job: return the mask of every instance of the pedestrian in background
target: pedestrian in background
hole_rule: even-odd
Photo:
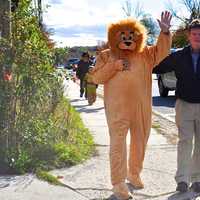
[[[76,75],[79,80],[80,78],[80,97],[83,97],[84,91],[85,93],[85,98],[87,98],[87,94],[85,90],[84,83],[84,78],[89,69],[89,67],[91,64],[90,60],[89,59],[90,57],[88,52],[84,52],[81,57],[80,62],[79,60],[78,66],[76,71]]]
[[[200,192],[200,18],[192,21],[188,28],[188,35],[189,45],[181,50],[171,54],[162,61],[159,65],[154,68],[153,72],[158,74],[167,72],[174,71],[177,79],[176,90],[176,96],[177,98],[175,107],[176,111],[176,123],[178,130],[178,136],[179,138],[177,154],[177,172],[175,178],[177,185],[176,191],[183,192],[187,192],[191,183],[191,189],[195,192]]]
[[[92,105],[96,100],[96,90],[98,85],[93,82],[92,79],[93,68],[91,67],[89,67],[89,70],[87,74],[85,75],[84,82],[85,87],[87,95],[88,103],[90,105]]]

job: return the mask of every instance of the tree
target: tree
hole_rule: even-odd
[[[13,12],[17,9],[19,1],[20,0],[12,0],[11,3],[11,11]]]
[[[184,15],[180,14],[177,9],[173,6],[172,2],[170,1],[167,6],[170,11],[171,11],[172,15],[182,22],[184,26],[185,25],[186,26],[194,19],[200,18],[200,1],[198,0],[180,0],[179,4],[181,5],[188,11],[189,15],[188,17],[185,16],[185,12]]]
[[[151,45],[155,42],[156,36],[157,36],[159,31],[158,30],[158,26],[156,22],[154,20],[149,14],[146,14],[142,16],[144,17],[140,20],[142,24],[146,27],[148,36],[147,40],[147,44],[150,45]]]
[[[38,19],[38,22],[41,28],[43,25],[43,14],[42,5],[42,1],[40,0],[33,0],[33,4],[35,9],[35,15]]]
[[[67,57],[69,50],[69,48],[67,47],[61,47],[59,48],[55,48],[54,51],[54,59],[55,65],[60,65],[58,64],[64,65],[66,63]]]
[[[169,2],[167,6],[168,8],[171,12],[173,16],[181,22],[181,24],[175,32],[174,32],[172,44],[173,47],[180,48],[186,45],[187,45],[188,41],[187,40],[187,27],[191,22],[191,21],[195,19],[200,18],[200,1],[198,0],[180,0],[179,4],[183,6],[187,11],[188,12],[188,16],[186,18],[185,12],[183,16],[175,7],[174,8],[172,2]]]
[[[11,31],[11,22],[10,24],[11,18],[10,20],[11,14],[10,15],[11,7],[11,2],[8,0],[0,0],[0,31],[1,33],[0,37],[2,37],[6,39],[9,39],[11,34],[10,35]]]
[[[174,32],[172,39],[172,46],[175,48],[181,48],[187,45],[188,44],[187,37],[187,32],[185,28],[184,27],[180,27],[179,29]]]
[[[135,7],[134,4],[134,2],[131,2],[131,0],[126,0],[123,6],[122,5],[122,9],[127,17],[133,17],[137,19],[146,27],[148,36],[147,43],[148,45],[152,45],[155,41],[155,39],[158,34],[158,28],[157,24],[153,18],[152,19],[151,15],[144,12],[142,4],[139,1],[135,3]]]
[[[133,16],[138,19],[139,18],[143,16],[144,14],[143,8],[142,4],[138,1],[135,6],[133,6],[134,4],[130,1],[132,0],[126,0],[124,4],[126,4],[122,6],[123,11],[124,11],[126,16],[129,17]]]

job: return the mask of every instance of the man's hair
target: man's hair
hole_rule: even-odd
[[[89,53],[87,52],[83,52],[81,56],[83,57],[87,57],[85,56],[89,57]]]
[[[200,19],[195,19],[189,24],[188,29],[190,32],[191,30],[192,29],[198,29],[196,28],[200,29]]]

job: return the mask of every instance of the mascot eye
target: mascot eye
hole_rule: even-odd
[[[121,35],[121,40],[126,40],[126,37],[124,32],[122,32]]]
[[[134,40],[135,41],[139,39],[140,33],[136,31],[134,32],[130,32],[130,37],[128,38],[132,37],[131,38],[130,40]]]
[[[129,38],[129,40],[133,40],[133,36],[131,36],[133,35],[129,36],[128,40]]]

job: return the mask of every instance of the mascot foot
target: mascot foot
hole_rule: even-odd
[[[115,185],[114,186],[112,190],[114,194],[115,197],[119,200],[127,200],[132,199],[132,195],[129,191],[127,185],[123,182]]]
[[[144,187],[144,185],[139,175],[129,175],[131,176],[127,176],[129,177],[127,178],[131,185],[136,189],[143,189]]]

